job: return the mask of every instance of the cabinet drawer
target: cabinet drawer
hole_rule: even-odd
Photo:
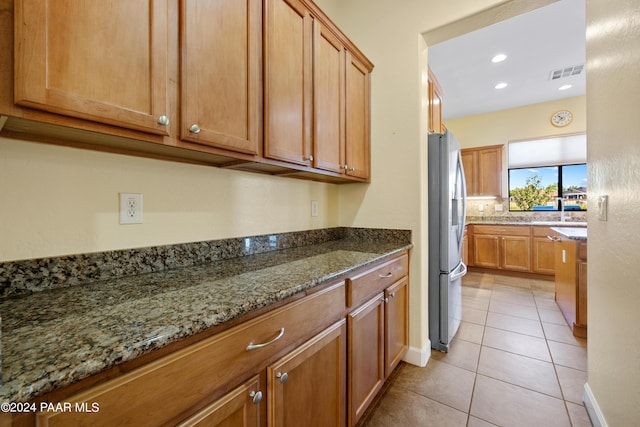
[[[551,230],[551,227],[543,226],[533,226],[531,227],[532,231],[532,235],[535,237],[544,237],[557,235],[556,231]]]
[[[501,225],[473,225],[473,233],[476,234],[502,235],[525,236],[530,236],[530,226]]]
[[[401,278],[408,274],[408,257],[406,254],[384,263],[347,280],[347,293],[346,300],[348,307],[356,307],[367,298],[391,285]]]
[[[340,318],[344,312],[345,300],[344,281],[333,286],[291,303],[160,359],[124,375],[64,400],[72,404],[86,402],[99,402],[99,413],[59,412],[38,413],[37,426],[91,425],[96,426],[131,425],[157,425],[171,422],[178,416],[185,416],[184,411],[209,398],[217,390],[224,386],[235,386],[237,381],[261,369],[286,349],[290,348]],[[268,344],[248,351],[248,344]]]

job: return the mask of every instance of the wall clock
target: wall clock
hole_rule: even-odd
[[[561,110],[554,113],[551,117],[551,122],[554,126],[558,127],[562,127],[566,126],[571,123],[573,117],[571,112],[567,110]]]

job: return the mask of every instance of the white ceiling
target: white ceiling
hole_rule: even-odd
[[[585,64],[585,0],[561,0],[547,6],[429,47],[428,56],[430,66],[444,91],[443,110],[443,119],[450,119],[586,94],[586,70],[576,76],[567,77],[552,81],[550,77],[552,70]],[[505,53],[509,57],[501,63],[493,64],[490,59],[498,53]],[[505,89],[497,90],[493,87],[500,82],[509,83]],[[557,90],[563,84],[571,84],[572,88],[562,91]]]

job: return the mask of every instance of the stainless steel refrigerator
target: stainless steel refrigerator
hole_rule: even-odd
[[[462,259],[462,250],[466,210],[466,189],[464,173],[459,144],[453,135],[448,131],[443,134],[430,134],[428,140],[428,206],[429,302],[429,336],[432,348],[447,352],[451,342],[458,329],[461,319],[461,280],[468,270]]]

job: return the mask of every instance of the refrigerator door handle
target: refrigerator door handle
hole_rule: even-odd
[[[458,279],[466,275],[467,271],[467,267],[461,260],[458,266],[453,270],[455,271],[451,276],[451,280],[453,281]]]
[[[460,150],[458,152],[457,169],[456,174],[458,175],[457,179],[460,179],[460,183],[462,188],[462,194],[460,195],[462,198],[462,210],[461,223],[459,224],[458,235],[458,240],[460,252],[461,252],[464,233],[465,224],[466,220],[467,202],[466,197],[467,193],[466,188],[466,183],[463,166],[462,159]]]

